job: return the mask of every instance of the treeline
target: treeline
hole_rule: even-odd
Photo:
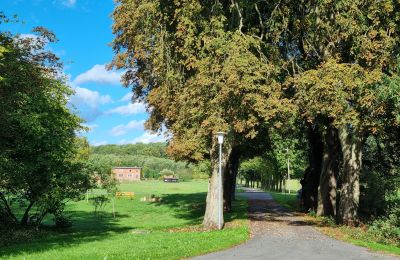
[[[89,158],[88,163],[96,168],[98,172],[102,172],[105,174],[111,174],[112,167],[121,166],[135,166],[142,167],[143,178],[160,178],[162,170],[168,170],[173,172],[178,177],[182,179],[180,180],[207,178],[209,173],[201,167],[185,162],[177,162],[168,158],[166,154],[166,143],[154,143],[146,144],[138,143],[140,144],[118,145],[108,145],[91,147],[91,154]]]
[[[133,144],[119,145],[112,144],[97,146],[91,146],[92,153],[97,154],[103,154],[126,155],[135,155],[133,156],[139,155],[156,157],[161,158],[168,158],[166,151],[166,143],[152,143],[146,144],[142,143]]]

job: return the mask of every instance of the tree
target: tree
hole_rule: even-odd
[[[0,210],[5,213],[7,222],[24,226],[28,225],[33,214],[35,218],[35,224],[39,225],[47,214],[52,214],[57,217],[61,215],[66,200],[79,197],[81,192],[89,186],[90,178],[89,173],[85,171],[84,164],[87,157],[82,149],[87,149],[88,144],[77,140],[76,132],[82,129],[81,124],[82,120],[69,110],[67,106],[68,98],[73,92],[66,84],[60,73],[61,65],[56,56],[46,49],[46,44],[56,42],[54,34],[43,28],[39,27],[34,29],[37,37],[31,38],[22,38],[6,32],[0,32],[0,44],[2,52],[0,58],[0,153]],[[21,219],[18,219],[10,203],[18,199],[25,206]]]
[[[379,91],[379,82],[383,75],[391,75],[394,71],[398,50],[396,43],[399,37],[397,2],[388,0],[378,2],[372,1],[358,2],[344,0],[335,2],[329,1],[307,2],[293,1],[275,4],[280,7],[273,15],[265,15],[271,23],[276,22],[279,26],[273,28],[274,33],[268,34],[277,37],[281,47],[280,52],[287,65],[287,74],[285,78],[288,96],[293,95],[294,100],[299,107],[299,115],[317,128],[325,145],[324,157],[337,157],[324,159],[321,163],[320,173],[313,175],[318,178],[321,195],[326,198],[331,197],[330,208],[335,208],[336,183],[338,154],[343,154],[343,174],[340,178],[340,197],[338,221],[349,224],[357,223],[357,213],[359,193],[358,180],[362,165],[362,147],[365,136],[379,130],[385,105],[376,98]],[[328,215],[335,214],[334,210],[327,210]],[[327,145],[333,140],[335,146]]]
[[[134,98],[145,101],[150,109],[150,118],[147,123],[147,127],[156,131],[165,126],[169,131],[171,138],[168,149],[169,154],[178,159],[193,161],[199,161],[210,158],[212,167],[204,224],[207,228],[215,228],[217,224],[217,211],[223,206],[217,204],[217,146],[213,134],[218,131],[224,131],[228,133],[224,149],[223,164],[227,165],[230,158],[238,158],[232,154],[240,143],[242,136],[251,139],[257,135],[260,124],[259,112],[263,112],[265,117],[273,117],[277,112],[276,107],[282,105],[277,95],[280,85],[275,83],[276,73],[275,65],[267,59],[264,52],[268,47],[250,32],[246,35],[242,29],[240,9],[230,7],[230,3],[223,1],[169,1],[161,3],[157,1],[119,1],[114,11],[114,35],[113,47],[116,54],[112,63],[115,68],[127,70],[124,77],[126,85],[133,87]]]

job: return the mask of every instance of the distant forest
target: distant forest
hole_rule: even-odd
[[[163,170],[173,171],[175,175],[182,179],[204,178],[208,178],[208,164],[207,162],[197,165],[189,164],[185,162],[179,162],[169,159],[166,150],[166,143],[153,143],[147,144],[139,143],[137,144],[115,145],[104,145],[91,147],[91,154],[89,159],[89,163],[107,171],[116,166],[137,166],[143,168],[143,177],[148,178],[160,178]]]

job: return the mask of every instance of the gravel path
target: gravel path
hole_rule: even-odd
[[[352,245],[329,237],[321,233],[304,221],[302,216],[293,214],[289,212],[275,202],[272,198],[270,194],[254,189],[248,189],[240,195],[247,197],[249,201],[249,211],[251,239],[247,242],[238,246],[222,251],[200,256],[193,259],[291,259],[305,259],[309,260],[314,259],[332,259],[336,260],[347,259],[400,259],[394,256],[389,256],[371,252],[364,248]]]

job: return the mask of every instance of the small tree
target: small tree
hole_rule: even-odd
[[[168,169],[164,169],[160,171],[160,175],[163,176],[173,176],[175,174],[174,171]]]
[[[21,38],[8,32],[0,32],[0,181],[0,213],[6,222],[25,226],[29,224],[32,215],[34,215],[35,225],[39,225],[47,214],[61,216],[66,200],[77,198],[90,186],[90,174],[85,166],[86,156],[81,151],[88,146],[87,142],[80,142],[76,136],[76,132],[82,129],[80,125],[82,120],[70,111],[67,105],[69,97],[73,92],[66,84],[62,76],[61,65],[57,57],[46,49],[46,44],[56,42],[55,35],[44,28],[40,27],[33,29],[37,36],[33,38]],[[26,202],[21,218],[17,218],[15,211],[11,206],[11,200],[17,198]]]

